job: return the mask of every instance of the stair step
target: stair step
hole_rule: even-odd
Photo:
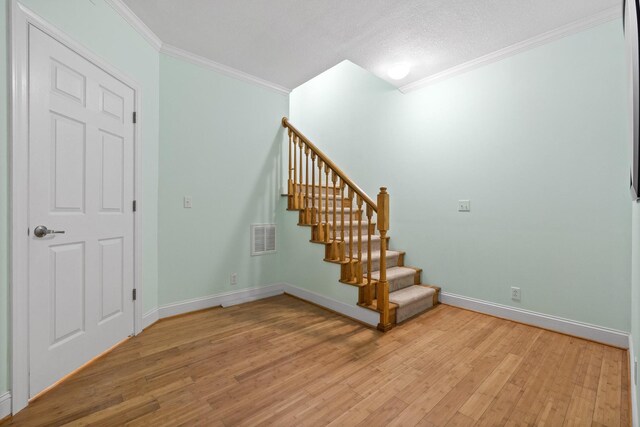
[[[313,203],[313,199],[309,195],[308,202],[309,207],[313,205],[318,209],[326,210],[326,206],[328,205],[330,209],[328,210],[332,211],[334,203],[333,199],[330,197],[328,201],[323,197],[320,201],[316,195],[315,199],[315,203]],[[340,209],[342,205],[342,199],[337,198],[335,202],[337,209]],[[353,204],[350,206],[347,200],[344,202],[345,208],[353,206],[354,207],[356,206]]]
[[[317,200],[321,197],[324,202],[327,198],[325,193],[319,194],[316,192],[315,196],[310,194],[306,197],[310,200],[314,198]],[[340,202],[343,198],[339,195],[337,193],[336,197],[336,201]],[[330,203],[333,199],[333,195],[330,191],[328,199]]]
[[[411,286],[416,285],[416,274],[421,272],[421,270],[416,268],[399,266],[388,266],[386,270],[386,277],[389,284],[389,288],[390,292],[396,292],[400,290]],[[380,276],[380,271],[372,271],[372,279],[378,281]]]
[[[388,250],[386,252],[387,273],[391,268],[403,268],[401,267],[396,267],[399,265],[401,256],[403,256],[404,252]],[[374,278],[374,273],[379,271],[380,265],[380,250],[376,251],[372,251],[371,257],[372,269],[372,278]],[[363,253],[362,256],[363,269],[366,275],[367,268],[367,264],[368,260],[367,253]]]
[[[374,311],[378,311],[377,308],[377,300],[373,299],[372,303],[369,305],[367,305],[363,303],[358,305],[364,308],[366,308]],[[391,314],[392,312],[392,317],[395,318],[395,310],[397,309],[398,305],[394,303],[390,302],[389,304]]]
[[[310,182],[307,187],[306,183],[299,184],[301,183],[296,184],[293,188],[294,192],[296,189],[300,192],[305,193],[308,186],[309,195],[311,194],[313,189],[315,194],[324,194],[328,187],[328,192],[331,196],[333,193],[333,183],[330,179],[328,185],[323,174],[322,180],[322,184],[320,187],[317,183],[314,187]],[[340,193],[339,178],[336,187],[336,194],[339,195]],[[348,187],[345,186],[344,192],[346,197],[348,191]],[[354,200],[356,196],[354,193]]]
[[[328,214],[324,211],[317,213],[320,217],[320,221],[324,222],[328,218],[329,222],[331,222],[333,218],[333,212],[331,209]],[[353,209],[344,207],[344,214],[346,220],[354,216],[354,215],[358,211]],[[342,214],[342,209],[336,209],[336,217],[337,221],[340,221]],[[352,221],[357,222],[358,221]]]
[[[359,223],[358,221],[348,221],[345,214],[345,220],[344,224],[346,230],[350,226],[357,228]],[[339,220],[341,219],[339,213],[337,216],[337,221],[335,222],[336,228],[337,226],[339,230],[341,226],[342,228],[342,222]],[[365,220],[362,220],[360,224],[360,225],[366,229],[369,223]],[[334,223],[331,216],[327,222],[333,226]],[[375,223],[371,223],[374,224],[375,226]]]
[[[434,306],[434,297],[437,292],[435,288],[421,285],[414,285],[389,293],[389,301],[397,305],[396,312],[396,322],[400,323]]]
[[[375,234],[371,236],[371,243],[372,251],[380,251],[381,238],[379,235]],[[353,235],[352,250],[352,254],[357,257],[358,251],[358,240],[357,233]],[[368,247],[367,234],[363,232],[361,242],[362,253],[366,253]],[[351,241],[348,236],[345,236],[345,242],[347,249]],[[387,245],[390,238],[387,235]]]
[[[404,252],[388,250],[387,249],[386,254],[387,271],[392,268],[398,266],[402,261],[403,263]],[[380,251],[372,252],[371,263],[372,279],[374,273],[378,271],[380,267]],[[330,243],[327,246],[327,256],[324,261],[341,264],[345,264],[349,262],[348,255],[345,259],[345,261],[341,261],[328,258],[330,253],[329,249]],[[367,253],[362,253],[362,266],[365,277],[367,273]]]

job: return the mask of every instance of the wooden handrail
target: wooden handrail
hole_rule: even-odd
[[[386,272],[387,266],[387,233],[389,229],[389,195],[385,187],[381,187],[376,203],[361,189],[330,159],[289,122],[287,118],[282,117],[282,126],[288,129],[289,145],[288,210],[299,211],[299,225],[312,226],[312,242],[325,244],[325,260],[341,264],[341,282],[359,286],[358,304],[377,309],[380,315],[379,330],[388,331],[392,326],[389,297],[389,285]],[[373,280],[373,258],[372,237],[375,233],[374,212],[380,239],[379,246],[379,275],[377,280]],[[362,228],[366,223],[366,280],[363,263],[364,241]],[[317,189],[315,179],[316,159],[319,177]],[[363,225],[363,215],[366,211],[366,220]],[[353,204],[355,195],[357,210]],[[376,301],[375,307],[373,301],[374,293]],[[308,161],[311,153],[311,165]],[[324,171],[324,188],[322,177]],[[354,226],[358,228],[354,234]]]
[[[365,203],[370,206],[376,213],[378,208],[376,203],[358,186],[330,159],[320,150],[305,136],[289,122],[287,117],[282,117],[282,126],[289,129],[327,165],[340,177],[342,181],[346,183],[355,193],[362,197]]]

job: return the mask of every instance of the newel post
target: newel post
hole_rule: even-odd
[[[386,332],[391,329],[389,306],[389,285],[386,276],[386,235],[389,228],[389,196],[386,187],[381,187],[380,192],[377,197],[377,225],[380,235],[381,240],[380,249],[380,270],[379,279],[377,285],[377,307],[380,313],[380,322],[377,327],[380,331]]]

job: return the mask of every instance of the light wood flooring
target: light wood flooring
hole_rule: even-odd
[[[35,401],[12,420],[5,420],[0,426],[13,425],[170,425],[233,426],[248,425],[301,426],[415,426],[527,425],[630,426],[627,351],[448,306],[442,305],[384,334],[286,295],[224,309],[217,308],[159,322]]]

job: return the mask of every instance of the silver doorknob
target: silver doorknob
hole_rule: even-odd
[[[40,225],[34,229],[34,235],[39,238],[41,238],[49,234],[64,234],[65,232],[66,231],[58,230],[59,231],[53,230],[49,230],[46,226]]]

